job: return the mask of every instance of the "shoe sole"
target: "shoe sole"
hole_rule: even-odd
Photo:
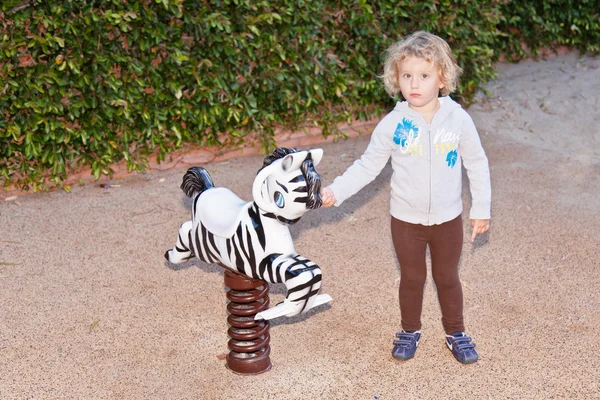
[[[402,361],[407,361],[413,358],[414,358],[414,354],[410,357],[406,358],[402,358],[395,356],[397,355],[392,354],[392,357],[397,360]]]

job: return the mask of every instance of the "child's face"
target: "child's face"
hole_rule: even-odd
[[[437,108],[437,100],[439,92],[443,85],[439,72],[434,64],[423,59],[413,56],[408,56],[399,63],[400,81],[400,87],[402,95],[408,102],[410,107],[420,112],[429,112]]]

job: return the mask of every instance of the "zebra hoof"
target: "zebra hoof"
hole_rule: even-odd
[[[165,259],[170,262],[169,255],[169,251],[171,250],[167,250],[164,254]]]
[[[310,309],[320,305],[325,304],[331,301],[332,297],[326,294],[323,294],[315,296],[303,310],[304,303],[302,301],[298,302],[294,302],[287,299],[273,307],[267,310],[257,313],[254,319],[257,320],[268,320],[283,316],[292,317],[308,311]]]
[[[286,299],[281,303],[267,310],[257,313],[254,319],[257,320],[268,320],[283,316],[294,316],[299,314],[302,304],[294,303]]]
[[[324,304],[325,304],[333,300],[331,296],[327,294],[319,294],[321,295],[317,295],[314,303],[311,308]]]

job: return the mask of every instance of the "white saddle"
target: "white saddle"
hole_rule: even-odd
[[[253,203],[244,201],[229,189],[222,187],[216,187],[207,190],[201,194],[196,205],[196,210],[197,216],[207,230],[216,235],[227,238],[232,237],[238,226],[240,221],[247,209]]]

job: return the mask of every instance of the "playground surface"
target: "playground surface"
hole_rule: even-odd
[[[193,260],[175,267],[165,262],[163,253],[174,245],[180,223],[189,219],[190,205],[179,188],[185,169],[150,172],[101,185],[92,183],[66,192],[35,193],[0,202],[0,399],[499,399],[600,398],[600,235],[600,58],[584,58],[569,53],[544,61],[498,65],[499,79],[486,85],[492,97],[480,96],[470,109],[490,161],[493,196],[491,231],[471,244],[468,215],[470,202],[465,179],[465,242],[460,267],[464,290],[466,324],[481,356],[478,363],[464,366],[456,362],[445,345],[436,293],[429,274],[423,306],[423,338],[414,359],[402,363],[391,358],[394,333],[400,329],[398,299],[399,272],[389,232],[389,164],[375,181],[337,208],[309,211],[291,230],[297,252],[322,266],[323,292],[333,296],[333,301],[298,317],[273,319],[271,329],[271,370],[260,375],[240,376],[226,369],[227,319],[223,268]],[[205,165],[217,185],[228,187],[245,200],[251,199],[251,185],[263,157],[254,155]],[[316,168],[327,185],[367,148],[368,135],[314,146],[324,148],[324,158]],[[284,285],[271,285],[271,304],[284,299]]]

